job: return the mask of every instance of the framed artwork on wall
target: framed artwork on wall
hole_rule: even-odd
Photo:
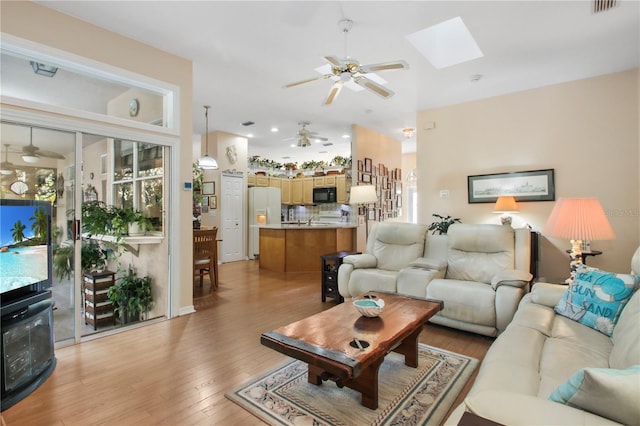
[[[215,182],[211,181],[212,182],[203,182],[202,187],[202,195],[215,195]]]
[[[365,158],[364,161],[364,171],[367,173],[372,173],[372,159],[370,158]]]
[[[209,197],[209,207],[212,209],[217,209],[217,196],[214,195]]]
[[[517,202],[538,201],[555,201],[554,169],[541,170],[468,176],[468,203],[495,203],[498,197],[502,195],[514,196]]]

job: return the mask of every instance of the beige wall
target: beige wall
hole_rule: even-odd
[[[40,6],[31,2],[1,2],[1,26],[3,32],[24,39],[127,70],[175,85],[180,88],[179,107],[180,145],[174,154],[179,157],[179,182],[173,183],[180,186],[182,181],[191,181],[192,133],[192,95],[193,91],[191,62],[76,19]],[[173,253],[174,267],[179,267],[180,292],[176,315],[181,309],[188,311],[192,304],[192,251],[188,249]],[[178,199],[170,201],[172,206],[181,206],[178,215],[179,231],[172,237],[180,247],[191,247],[192,231],[191,192],[179,191]]]
[[[220,229],[220,214],[222,206],[220,176],[223,171],[241,171],[246,177],[248,170],[248,138],[224,132],[217,131],[210,132],[208,140],[209,144],[209,155],[213,156],[218,163],[218,170],[204,170],[204,181],[214,181],[217,199],[217,209],[208,211],[210,212],[201,216],[201,224],[205,226],[215,226]],[[233,164],[227,154],[227,149],[233,146],[235,148],[236,156],[236,160]],[[206,152],[206,144],[204,135],[201,142],[203,156]],[[220,230],[217,238],[220,238]],[[245,213],[243,217],[247,217]]]
[[[464,223],[499,223],[499,215],[493,215],[491,204],[467,204],[467,176],[471,175],[555,168],[556,197],[597,197],[602,203],[617,236],[616,241],[594,241],[591,248],[605,252],[601,257],[589,258],[589,265],[618,272],[629,272],[630,259],[640,240],[640,210],[639,73],[638,69],[630,71],[556,85],[458,105],[423,111],[418,114],[418,129],[426,129],[429,122],[435,123],[435,129],[418,131],[417,162],[419,166],[419,215],[421,223],[431,223],[431,213],[448,214],[461,217]],[[541,236],[541,250],[540,275],[550,277],[567,276],[568,258],[564,252],[570,242]],[[534,230],[542,231],[554,202],[520,202],[521,212],[514,220],[514,226],[531,225]],[[449,199],[441,199],[438,192],[447,188],[450,192]]]

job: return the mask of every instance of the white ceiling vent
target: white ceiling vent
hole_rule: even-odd
[[[603,12],[612,8],[616,6],[617,0],[594,0],[594,13],[596,13]]]

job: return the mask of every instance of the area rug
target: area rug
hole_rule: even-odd
[[[371,410],[362,406],[360,393],[344,387],[339,389],[332,381],[323,382],[320,387],[307,383],[307,364],[297,360],[293,360],[227,393],[225,396],[270,425],[410,425],[439,424],[478,365],[477,359],[421,344],[419,348],[419,368],[412,368],[404,365],[404,356],[391,352],[385,359],[379,370],[379,409]]]

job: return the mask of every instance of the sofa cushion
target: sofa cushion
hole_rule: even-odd
[[[395,226],[383,226],[384,224],[379,224],[376,230],[373,245],[371,252],[377,259],[377,268],[392,271],[398,271],[409,264],[412,261],[423,256],[426,231],[425,227]]]
[[[474,225],[454,224],[448,230],[448,266],[446,278],[453,279],[486,283],[491,283],[492,278],[502,270],[514,268],[515,251],[514,244],[515,236],[513,228],[500,225]]]
[[[610,336],[624,306],[636,290],[638,283],[638,277],[634,275],[616,274],[603,271],[583,265],[577,270],[576,277],[554,309],[558,314],[562,315]]]
[[[496,323],[495,301],[496,293],[490,286],[482,283],[448,279],[433,279],[427,287],[426,297],[445,301],[443,310],[437,314],[449,318],[470,323],[494,327]]]
[[[380,291],[395,292],[397,291],[397,287],[396,283],[397,273],[393,271],[387,271],[371,268],[367,269],[356,269],[352,271],[348,286],[350,295],[359,295],[371,291]]]
[[[614,344],[609,359],[609,366],[613,368],[622,369],[636,364],[640,364],[640,333],[638,329],[638,324],[640,324],[640,291],[636,291],[633,296],[626,305],[613,332],[612,339]]]
[[[549,398],[550,400],[582,409],[625,424],[637,424],[640,418],[640,364],[623,370],[604,368],[587,368],[579,370],[553,392]]]

